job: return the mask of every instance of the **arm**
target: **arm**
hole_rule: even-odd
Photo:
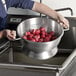
[[[37,2],[35,2],[33,7],[32,10],[37,12],[45,14],[57,20],[58,17],[56,12],[52,9],[45,5]]]
[[[58,13],[52,9],[45,5],[41,3],[36,2],[29,0],[12,0],[14,1],[10,0],[10,4],[8,5],[12,6],[26,9],[32,9],[32,10],[37,12],[42,13],[51,17],[57,21],[66,28],[69,27],[69,23],[68,20]],[[8,3],[9,3],[9,2],[8,1]]]
[[[66,19],[61,15],[52,9],[45,5],[41,3],[35,2],[33,6],[32,10],[37,12],[42,13],[53,18],[54,19],[64,26],[65,28],[69,27],[69,23],[67,19]]]

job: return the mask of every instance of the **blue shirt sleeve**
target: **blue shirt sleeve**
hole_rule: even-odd
[[[7,4],[8,8],[11,7],[21,8],[26,9],[32,9],[33,5],[34,5],[34,1],[30,0],[7,0]]]

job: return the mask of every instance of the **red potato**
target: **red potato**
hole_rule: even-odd
[[[45,31],[41,31],[40,34],[42,35],[46,35],[46,32]]]
[[[38,38],[39,40],[40,36],[41,35],[34,35],[33,38]]]
[[[31,41],[35,42],[37,41],[33,38],[32,37]]]
[[[45,35],[41,35],[41,38],[45,38]]]
[[[51,41],[57,38],[55,35],[55,32],[54,31],[50,31],[49,33],[46,31],[44,27],[40,27],[39,29],[34,29],[27,32],[25,34],[23,37],[25,39],[35,42],[46,42]]]
[[[34,35],[33,37],[36,41],[37,43],[40,37],[40,35]]]
[[[30,33],[35,34],[36,30],[37,29],[34,29],[30,31],[32,32]]]
[[[32,40],[32,38],[29,34],[27,37],[27,40]]]
[[[53,36],[51,40],[54,40],[58,37],[55,36]]]
[[[43,38],[41,38],[37,41],[39,42],[43,42]]]
[[[26,37],[25,35],[21,38],[26,39],[27,39],[27,35]]]
[[[52,35],[48,34],[45,36],[48,37],[50,40],[52,37]]]
[[[56,34],[54,33],[56,32],[52,31],[48,33],[52,36]]]
[[[31,33],[29,31],[24,34],[26,35],[30,35]]]
[[[47,30],[43,27],[40,27],[40,31],[45,31]]]
[[[27,36],[31,38],[34,36],[34,35],[30,33],[31,34]]]
[[[36,35],[40,34],[40,30],[38,29],[36,29],[35,33]]]
[[[50,38],[49,37],[45,37],[44,41],[46,42],[50,41]]]

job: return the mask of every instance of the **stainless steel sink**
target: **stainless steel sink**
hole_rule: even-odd
[[[27,57],[25,53],[27,51],[22,50],[22,46],[21,41],[14,41],[12,42],[12,46],[2,54],[0,56],[0,66],[12,67],[16,68],[14,67],[19,67],[20,69],[20,67],[35,68],[50,69],[56,69],[61,68],[62,69],[66,67],[72,60],[76,55],[76,48],[75,50],[76,46],[76,18],[68,18],[68,19],[70,22],[70,30],[65,32],[63,37],[58,47],[58,53],[53,57],[49,59],[45,60],[39,60],[33,59],[29,57]]]

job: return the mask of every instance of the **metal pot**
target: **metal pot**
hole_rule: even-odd
[[[63,28],[60,24],[55,21],[51,19],[43,18],[30,18],[32,19],[28,19],[23,21],[19,24],[17,28],[17,32],[20,38],[21,36],[21,39],[25,32],[26,32],[33,29],[39,29],[41,27],[46,27],[44,28],[48,31],[47,32],[53,31],[57,34],[57,38],[55,40],[47,42],[34,42],[27,40],[22,39],[22,43],[24,47],[23,47],[25,51],[26,47],[28,50],[27,52],[29,53],[26,53],[27,55],[33,58],[40,59],[41,60],[50,58],[54,56],[55,54],[56,56],[57,51],[58,53],[57,47],[64,33],[64,29]]]

